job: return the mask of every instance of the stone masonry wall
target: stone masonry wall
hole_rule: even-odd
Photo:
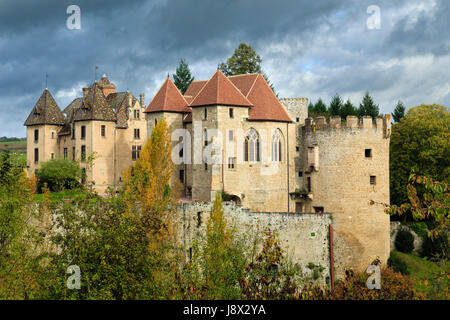
[[[329,226],[332,222],[331,214],[327,213],[322,214],[310,213],[253,212],[236,205],[232,202],[224,202],[223,208],[228,225],[236,227],[241,232],[249,237],[256,234],[261,235],[266,231],[277,232],[287,256],[300,265],[305,275],[310,275],[312,271],[306,266],[310,263],[324,267],[322,274],[322,281],[328,281],[330,276]],[[179,241],[183,244],[187,257],[193,240],[200,234],[205,234],[207,221],[212,206],[212,202],[194,202],[181,204],[178,210],[179,232]]]

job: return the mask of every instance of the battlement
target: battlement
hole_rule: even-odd
[[[280,100],[281,102],[285,102],[290,103],[288,102],[301,103],[305,103],[307,104],[309,99],[304,97],[299,97],[295,98],[281,98]]]
[[[315,118],[307,118],[303,127],[303,130],[316,132],[316,130],[327,129],[343,129],[347,128],[354,129],[374,129],[383,132],[386,138],[390,138],[391,127],[390,116],[389,114],[381,116],[374,119],[369,116],[365,116],[361,118],[354,116],[347,116],[344,121],[340,116],[334,116],[327,120],[324,116],[320,116]]]

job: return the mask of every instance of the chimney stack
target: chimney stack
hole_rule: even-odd
[[[140,102],[141,108],[145,108],[145,95],[146,94],[142,93],[140,95]]]

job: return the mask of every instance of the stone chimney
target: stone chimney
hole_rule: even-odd
[[[146,94],[142,93],[140,95],[140,102],[141,108],[145,108],[145,95]]]

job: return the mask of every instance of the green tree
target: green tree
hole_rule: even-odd
[[[315,103],[314,107],[314,111],[318,114],[326,114],[327,112],[327,107],[325,103],[323,102],[321,98],[320,97],[316,103]]]
[[[236,299],[240,298],[239,280],[242,279],[246,265],[246,261],[243,248],[236,242],[236,238],[232,229],[228,227],[224,216],[221,193],[217,191],[215,200],[207,223],[206,234],[206,242],[203,247],[201,255],[202,263],[200,264],[205,282],[205,286],[207,293],[207,298],[212,299]]]
[[[341,98],[337,93],[332,99],[329,106],[328,113],[332,116],[336,116],[341,115],[341,111],[343,107],[343,102]]]
[[[400,122],[401,120],[405,115],[405,108],[402,102],[400,101],[399,100],[395,108],[393,113],[392,114],[393,118],[395,122]]]
[[[346,117],[350,115],[357,116],[358,114],[357,110],[350,100],[351,99],[347,99],[347,100],[343,106],[342,106],[340,115],[342,119],[346,119]]]
[[[308,114],[316,113],[315,112],[314,103],[313,105],[312,101],[310,101],[308,105]]]
[[[220,63],[218,67],[226,76],[230,76],[243,74],[260,73],[262,74],[264,78],[275,93],[274,87],[266,73],[264,73],[261,67],[262,59],[255,51],[251,46],[245,43],[241,43],[230,58],[225,62]]]
[[[42,271],[40,260],[39,247],[42,237],[37,228],[31,222],[38,224],[40,218],[32,209],[35,186],[35,182],[26,178],[25,169],[25,161],[18,156],[7,152],[0,152],[0,299],[27,299],[36,298],[38,287],[38,282]]]
[[[367,91],[364,96],[362,101],[360,104],[358,112],[359,117],[366,116],[370,116],[374,118],[376,118],[379,114],[379,106],[374,103],[373,99],[370,95],[368,91]]]
[[[181,59],[179,65],[176,70],[176,74],[173,74],[174,83],[183,95],[185,93],[191,83],[194,79],[194,78],[191,74],[191,72],[187,63],[184,59]]]
[[[64,189],[72,189],[80,186],[79,182],[83,175],[82,171],[79,165],[74,161],[69,160],[65,159],[54,159],[42,163],[41,168],[37,171],[36,175],[38,179],[38,185],[39,191],[45,183],[51,190],[58,192]]]
[[[425,176],[435,181],[448,182],[450,171],[450,141],[449,137],[450,119],[450,113],[447,107],[439,105],[421,105],[409,109],[402,121],[393,125],[390,143],[390,181],[391,203],[399,206],[402,204],[409,202],[407,191],[408,180],[411,172],[415,172],[417,176]]]

